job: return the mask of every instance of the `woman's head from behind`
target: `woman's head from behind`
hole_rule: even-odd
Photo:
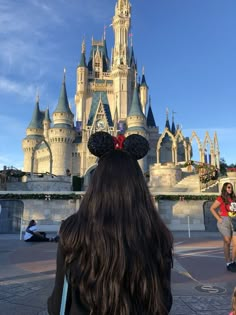
[[[100,160],[91,180],[87,193],[89,195],[89,199],[94,201],[94,206],[98,207],[101,203],[101,212],[105,208],[109,208],[109,211],[119,209],[120,212],[125,210],[127,211],[136,205],[142,205],[146,202],[149,195],[145,180],[143,174],[137,161],[132,158],[129,153],[119,150],[113,150],[104,155]]]
[[[150,207],[151,199],[142,171],[137,161],[137,155],[141,156],[146,154],[148,150],[148,142],[144,138],[140,136],[141,141],[145,140],[137,154],[130,153],[128,150],[133,147],[129,143],[129,149],[120,149],[116,150],[112,148],[103,154],[100,158],[96,169],[93,175],[85,197],[89,198],[89,203],[94,211],[98,211],[101,218],[102,214],[107,215],[103,212],[105,211],[109,212],[106,214],[116,217],[116,220],[123,220],[122,216],[126,216],[126,222],[132,219],[129,217],[133,211],[140,212],[143,207],[148,208]],[[137,142],[134,149],[137,150],[138,145]],[[92,210],[90,215],[96,215]],[[139,155],[142,150],[145,152]],[[132,213],[134,216],[139,214]]]

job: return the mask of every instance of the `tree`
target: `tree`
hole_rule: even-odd
[[[227,167],[228,167],[227,163],[226,163],[224,158],[220,158],[220,174],[224,176],[227,174]]]

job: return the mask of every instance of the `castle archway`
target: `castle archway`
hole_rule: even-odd
[[[188,156],[186,140],[184,138],[181,130],[179,128],[175,136],[176,146],[176,151],[175,153],[176,159],[175,161],[176,163],[181,162],[188,160]]]
[[[214,164],[219,170],[220,166],[220,158],[219,147],[217,134],[215,132],[214,137],[213,143],[214,153]]]
[[[43,140],[38,143],[37,143],[32,152],[31,165],[31,175],[34,171],[35,157],[37,150],[43,145],[41,144],[45,144],[45,145],[49,153],[49,173],[52,174],[52,164],[53,162],[51,149],[47,141],[43,139]]]
[[[176,143],[175,139],[173,135],[168,129],[166,127],[162,134],[157,143],[157,163],[166,163],[175,162],[176,158],[175,159],[176,154],[175,153],[176,147]]]
[[[190,148],[191,152],[190,153],[190,159],[201,162],[205,161],[204,160],[202,157],[202,147],[201,142],[198,136],[195,131],[193,131],[190,138]]]
[[[211,140],[208,131],[207,133],[206,131],[204,140],[203,145],[204,159],[204,163],[211,164],[212,164],[212,156],[214,151],[213,144]]]

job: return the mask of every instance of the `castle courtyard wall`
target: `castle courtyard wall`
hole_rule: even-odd
[[[83,192],[70,194],[56,192],[56,200],[53,193],[37,193],[25,195],[27,193],[22,191],[12,194],[6,194],[0,193],[0,204],[3,210],[4,206],[4,201],[12,202],[21,201],[23,204],[23,209],[18,220],[22,223],[24,228],[32,218],[38,221],[41,230],[53,232],[58,231],[61,221],[65,219],[78,210],[83,196]],[[185,200],[186,196],[182,193],[180,197],[177,193],[175,196],[171,195],[162,196],[162,197],[159,201],[157,196],[152,195],[157,209],[169,229],[173,231],[186,231],[190,230],[195,231],[206,231],[206,219],[212,217],[212,216],[208,208],[204,210],[204,205],[207,201],[207,199],[195,200]],[[201,198],[201,194],[195,194],[195,198]],[[27,196],[27,198],[18,199],[21,196]],[[11,212],[11,208],[8,204],[8,212]],[[1,212],[0,217],[4,215],[4,211]],[[6,212],[4,217],[7,217]]]

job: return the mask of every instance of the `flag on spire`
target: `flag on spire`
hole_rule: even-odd
[[[129,33],[130,41],[131,48],[133,45],[133,40],[132,37],[133,39],[133,34],[131,33]]]
[[[106,38],[106,31],[107,25],[104,24],[104,41]]]

